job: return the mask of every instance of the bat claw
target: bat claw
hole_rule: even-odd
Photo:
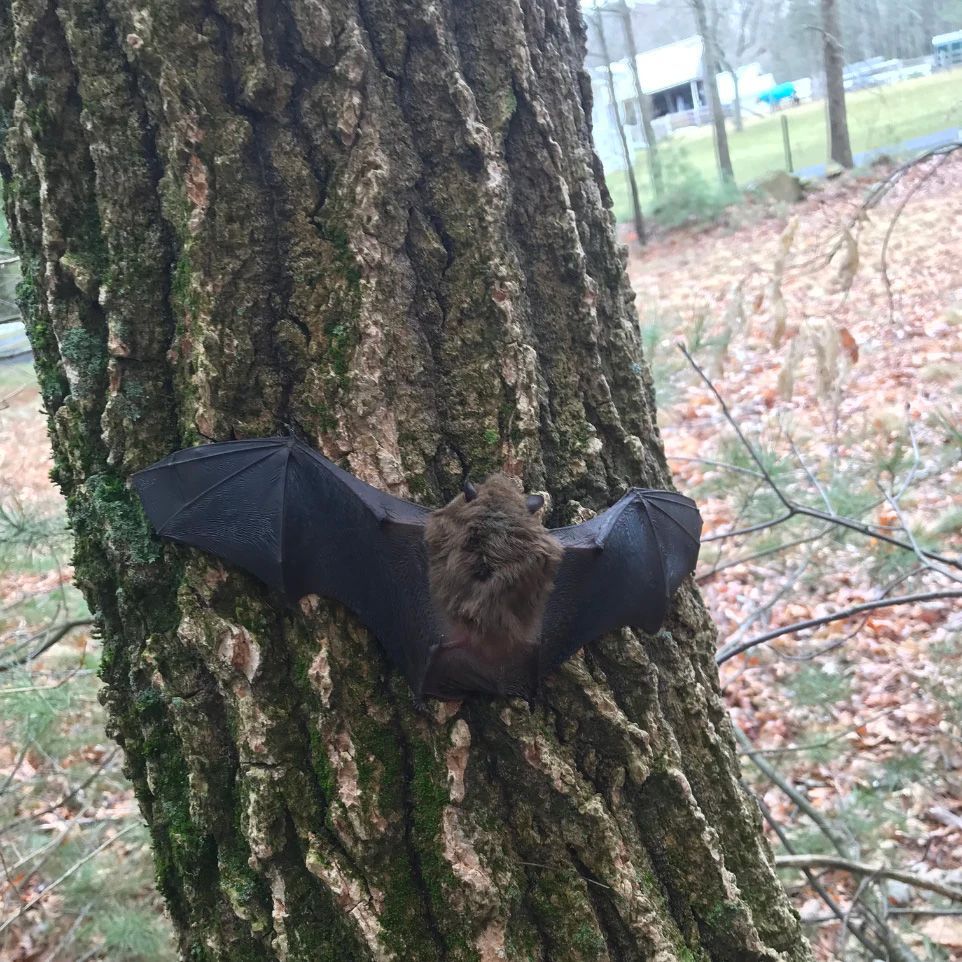
[[[412,691],[412,708],[416,713],[425,717],[433,718],[433,714],[423,694],[419,694]]]
[[[309,434],[296,419],[291,418],[283,422],[283,428],[289,437],[297,441],[304,443],[309,443]]]

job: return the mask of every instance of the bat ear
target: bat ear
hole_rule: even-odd
[[[462,489],[464,496],[466,502],[471,502],[477,497],[478,493],[476,488],[470,481],[466,479],[463,484]]]
[[[544,497],[541,495],[529,495],[526,500],[526,506],[529,513],[533,514],[540,510],[544,507],[545,501]]]

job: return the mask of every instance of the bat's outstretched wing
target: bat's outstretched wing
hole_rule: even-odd
[[[212,444],[179,451],[132,476],[151,523],[161,536],[199,548],[243,568],[286,596],[291,603],[312,592],[342,602],[374,633],[418,694],[431,650],[439,640],[430,597],[424,530],[428,510],[370,487],[307,446],[289,438],[269,438]]]
[[[628,625],[653,634],[663,623],[671,596],[694,567],[698,556],[702,519],[692,499],[667,491],[632,489],[612,507],[585,523],[551,531],[566,549],[544,614],[539,672],[541,678],[582,647],[604,634]]]

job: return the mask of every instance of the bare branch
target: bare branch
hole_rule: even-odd
[[[119,749],[115,747],[101,763],[85,780],[78,784],[53,804],[41,810],[8,822],[0,827],[0,837],[18,825],[34,820],[51,813],[65,804],[86,788],[106,769],[116,756]]]
[[[678,343],[678,348],[718,402],[725,418],[756,465],[771,489],[785,508],[787,514],[772,521],[760,524],[753,529],[745,529],[744,533],[780,524],[796,515],[803,515],[843,527],[874,539],[908,550],[913,550],[911,544],[883,533],[871,526],[843,516],[832,514],[800,504],[789,498],[778,485],[743,432],[717,389],[683,344]],[[962,561],[923,550],[925,557],[962,570]],[[726,533],[727,538],[735,533]]]
[[[44,653],[64,638],[73,630],[80,627],[88,627],[94,624],[94,620],[89,618],[78,619],[51,626],[32,636],[17,647],[26,647],[40,639],[40,646],[25,654],[0,662],[0,673],[5,672],[34,660]]]
[[[892,509],[895,513],[901,528],[905,533],[914,551],[920,562],[924,567],[953,581],[962,584],[962,578],[927,558],[918,544],[916,539],[902,512],[898,495],[889,492],[877,481],[877,486]]]
[[[766,777],[794,802],[799,809],[820,829],[830,841],[840,856],[847,857],[850,853],[848,846],[843,838],[821,813],[813,806],[803,794],[763,758],[759,756],[748,736],[737,726],[733,726],[735,737],[746,755]]]
[[[716,467],[736,473],[764,480],[765,476],[759,472],[753,470],[742,466],[708,458],[692,456],[685,456],[666,454],[667,460],[704,464],[709,466]]]
[[[853,874],[874,876],[886,878],[937,893],[957,902],[962,902],[962,890],[946,884],[908,872],[879,865],[872,865],[836,856],[815,854],[797,854],[793,855],[776,856],[775,861],[777,868],[824,868],[845,871]]]
[[[841,908],[815,874],[806,866],[801,869],[809,884],[830,910],[838,921],[850,928],[853,934],[876,958],[884,956],[884,948],[866,936],[862,929],[856,926],[846,912]],[[788,853],[795,853],[791,842],[786,832],[774,817],[761,797],[755,794],[756,801],[763,816]],[[882,939],[884,943],[888,943],[888,933],[883,923],[873,916],[871,919],[877,927],[885,931]]]
[[[710,535],[701,539],[702,544],[709,543],[714,541],[723,540],[772,528],[780,525],[794,517],[796,512],[790,511],[782,516],[742,528]]]
[[[87,854],[48,885],[28,902],[23,905],[17,913],[0,924],[0,935],[58,886],[101,852],[112,845],[129,832],[140,827],[140,822],[134,821]]]
[[[841,610],[825,616],[791,624],[771,631],[731,647],[725,647],[716,654],[716,663],[720,665],[739,654],[779,637],[852,617],[868,611],[907,604],[949,599],[962,598],[962,588],[900,596],[868,602]]]
[[[741,556],[722,563],[717,564],[707,572],[696,575],[696,583],[702,584],[708,581],[720,572],[730,568],[745,564],[809,543],[819,540],[832,530],[832,526],[830,525],[810,535],[795,539],[746,555]]]
[[[843,635],[817,648],[801,654],[789,654],[785,652],[779,652],[779,657],[789,661],[810,661],[840,647],[860,632],[870,617],[870,613],[866,613],[854,627]],[[917,567],[894,578],[879,595],[877,601],[887,597],[899,585],[922,572],[924,568]]]
[[[891,218],[882,242],[880,252],[880,271],[887,296],[890,322],[894,322],[895,316],[895,305],[891,282],[888,271],[887,254],[889,243],[900,216],[909,202],[931,177],[938,172],[948,159],[949,154],[944,154],[940,161],[936,163],[917,180],[909,189],[899,203]]]

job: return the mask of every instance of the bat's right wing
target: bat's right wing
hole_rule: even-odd
[[[132,476],[151,523],[161,536],[199,548],[243,568],[294,602],[311,593],[337,600],[353,611],[376,636],[418,694],[432,649],[440,641],[430,597],[424,530],[428,510],[375,489],[340,468],[314,450],[290,438],[268,438],[206,445],[179,451]]]
[[[702,519],[692,499],[667,491],[632,489],[611,508],[582,524],[551,531],[566,549],[544,615],[539,674],[543,677],[590,641],[628,625],[652,634],[662,626],[671,597],[688,574],[693,571],[698,557]]]

